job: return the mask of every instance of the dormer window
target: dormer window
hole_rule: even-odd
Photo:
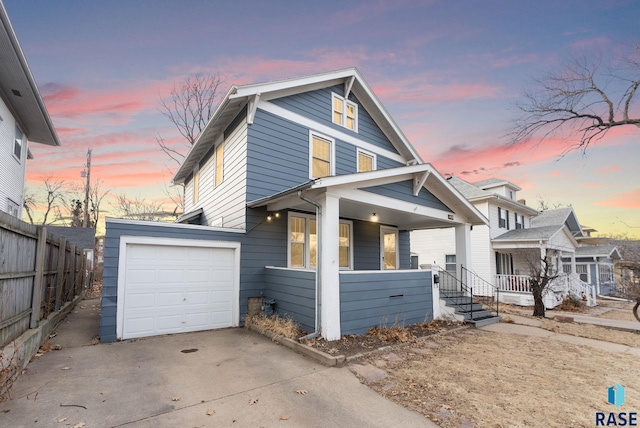
[[[354,103],[336,94],[332,94],[332,121],[337,124],[353,131],[357,132],[357,104]]]

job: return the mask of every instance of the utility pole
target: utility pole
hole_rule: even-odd
[[[85,193],[84,212],[83,227],[89,227],[89,206],[88,208],[89,203],[90,183],[91,158],[91,149],[88,149],[87,156],[87,161],[86,168],[87,166],[86,182]]]

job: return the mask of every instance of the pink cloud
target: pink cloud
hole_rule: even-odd
[[[501,89],[496,86],[478,83],[430,83],[436,81],[426,76],[414,77],[409,78],[389,80],[373,85],[373,91],[387,102],[399,102],[414,101],[422,104],[449,101],[456,101],[478,99],[493,99],[499,97]]]
[[[620,166],[618,165],[613,165],[615,166],[611,166],[598,169],[594,170],[594,173],[605,173],[616,172],[620,171]]]
[[[620,193],[616,196],[610,199],[598,202],[594,205],[605,206],[617,208],[632,209],[640,209],[640,188],[626,192]]]

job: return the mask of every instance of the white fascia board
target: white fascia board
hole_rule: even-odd
[[[343,82],[345,78],[356,75],[357,71],[353,68],[340,70],[308,76],[292,78],[278,81],[245,85],[237,87],[237,91],[231,98],[245,97],[253,95],[260,92],[265,99],[284,96],[307,91],[313,88],[319,89],[324,87],[336,85]]]
[[[357,187],[369,187],[377,185],[382,180],[382,184],[412,179],[414,173],[423,173],[427,171],[432,171],[433,167],[429,164],[419,164],[417,165],[405,166],[358,173],[319,178],[315,182],[311,188],[321,188],[333,186],[337,186],[347,184],[352,184]]]
[[[220,227],[197,225],[177,223],[161,222],[136,220],[106,217],[105,219],[105,223],[122,224],[138,225],[142,226],[165,227],[184,229],[199,230],[214,231],[236,233],[244,234],[247,230]]]
[[[343,132],[317,122],[304,116],[292,112],[276,105],[265,100],[264,94],[262,94],[258,105],[259,109],[304,126],[312,130],[336,139],[339,139],[355,146],[359,147],[376,154],[404,164],[407,160],[400,155],[376,146],[370,143]]]
[[[237,90],[236,86],[232,85],[216,109],[205,127],[200,134],[198,138],[192,146],[172,179],[172,183],[176,184],[180,184],[184,183],[184,179],[188,176],[190,171],[193,169],[193,165],[191,165],[194,161],[195,154],[200,145],[204,144],[202,141],[209,137],[207,134],[222,115],[229,103],[231,95]]]

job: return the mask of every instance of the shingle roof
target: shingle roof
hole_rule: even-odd
[[[566,221],[572,210],[571,208],[563,208],[559,209],[543,211],[538,215],[532,219],[531,223],[533,227],[538,227],[554,225],[563,225]]]
[[[562,229],[563,225],[551,225],[553,226],[531,227],[533,228],[511,230],[493,239],[493,241],[510,241],[533,240],[548,240],[560,230]]]
[[[619,257],[619,253],[615,245],[589,245],[576,248],[576,257],[583,257],[587,256],[592,257],[609,257],[613,255],[611,254],[618,253],[615,258]]]
[[[468,200],[486,196],[490,196],[493,194],[491,192],[485,191],[455,176],[451,176],[448,180],[450,184],[451,184]]]

